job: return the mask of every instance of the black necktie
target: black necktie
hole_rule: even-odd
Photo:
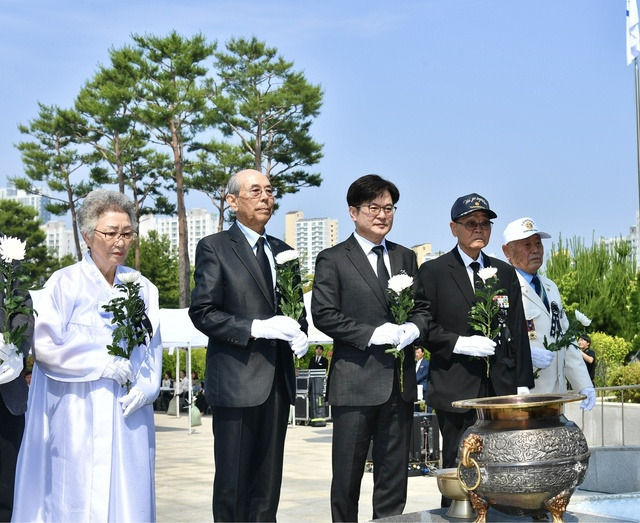
[[[372,250],[377,256],[377,277],[383,290],[386,292],[388,285],[389,275],[388,271],[384,262],[384,249],[383,245],[373,246]]]
[[[549,311],[549,304],[548,299],[539,279],[537,275],[532,278],[531,282],[536,292],[543,302],[547,310]]]
[[[469,264],[473,272],[474,288],[475,290],[483,288],[484,284],[483,280],[480,278],[479,274],[480,266],[479,262],[475,261]]]
[[[264,248],[265,238],[261,236],[257,242],[256,257],[259,264],[268,288],[270,289],[272,296],[273,292],[273,280],[272,276],[271,267],[266,253]],[[273,295],[270,301],[273,305]]]

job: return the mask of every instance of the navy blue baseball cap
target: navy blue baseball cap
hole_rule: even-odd
[[[484,211],[492,219],[497,218],[496,213],[491,210],[488,201],[480,195],[476,193],[472,193],[467,195],[459,197],[454,203],[451,209],[451,220],[455,221],[461,217],[476,211]]]

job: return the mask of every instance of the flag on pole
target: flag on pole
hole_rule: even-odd
[[[626,24],[627,62],[629,66],[636,56],[640,55],[640,34],[637,1],[635,0],[627,0],[626,19]]]

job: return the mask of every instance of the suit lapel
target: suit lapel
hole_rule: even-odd
[[[386,296],[382,289],[375,273],[367,257],[355,238],[353,233],[346,242],[345,247],[346,256],[356,268],[362,276],[365,281],[370,287],[380,302],[386,307],[388,307]],[[393,264],[391,268],[393,269]]]
[[[455,247],[450,253],[451,257],[449,265],[450,265],[450,273],[454,281],[470,306],[474,305],[475,295],[467,270],[458,252],[457,247]]]
[[[234,251],[241,262],[249,272],[260,289],[261,292],[270,305],[274,304],[273,290],[268,288],[255,255],[246,238],[238,226],[234,223],[229,231]],[[269,240],[275,256],[274,242],[270,236]]]
[[[527,301],[531,302],[535,307],[541,311],[541,313],[545,314],[550,317],[550,313],[547,309],[539,295],[535,291],[532,287],[518,271],[516,271],[519,280],[521,285],[521,289],[524,300],[523,303],[526,309],[528,309],[526,305]],[[544,286],[548,297],[549,291],[542,278],[540,277],[541,282]]]

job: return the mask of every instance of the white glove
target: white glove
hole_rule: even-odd
[[[308,352],[308,339],[307,335],[302,332],[298,336],[289,342],[293,351],[299,360],[301,358]]]
[[[397,346],[397,350],[400,350],[409,345],[416,339],[418,338],[420,333],[418,328],[415,324],[410,322],[407,322],[402,325],[402,329]]]
[[[388,322],[375,329],[367,345],[367,346],[378,345],[398,345],[400,337],[404,327]]]
[[[528,387],[520,386],[522,387],[517,387],[517,395],[526,395],[530,394],[530,390]]]
[[[18,377],[23,369],[24,363],[22,355],[17,353],[17,349],[15,345],[11,343],[12,344],[0,344],[0,359],[2,362],[0,365],[0,384],[11,382]]]
[[[548,367],[553,362],[555,355],[553,352],[548,350],[544,348],[535,347],[531,347],[531,356],[532,364],[534,368],[544,369]]]
[[[596,392],[594,387],[584,387],[579,393],[588,397],[582,401],[580,406],[583,410],[588,411],[592,410],[595,405],[596,401]]]
[[[278,315],[265,320],[253,320],[251,327],[251,336],[255,338],[272,339],[279,339],[287,341],[291,341],[302,332],[299,323],[291,318],[282,315]]]
[[[118,400],[124,412],[123,416],[125,419],[142,407],[147,404],[147,397],[142,391],[138,389],[132,388],[129,393],[122,397]]]
[[[128,381],[132,381],[133,377],[133,371],[131,363],[128,359],[117,356],[114,356],[112,360],[111,359],[103,371],[101,377],[112,379],[119,383],[120,385],[124,385]]]
[[[475,335],[471,336],[460,336],[456,342],[453,353],[464,355],[480,357],[485,357],[493,355],[495,352],[496,343],[492,340],[484,336]]]

